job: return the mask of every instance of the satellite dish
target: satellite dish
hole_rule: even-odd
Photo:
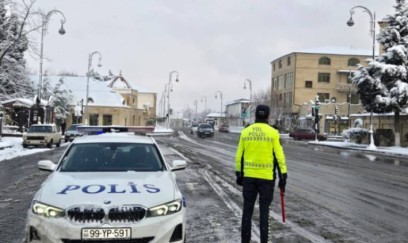
[[[331,103],[336,103],[336,97],[332,97],[331,99]]]

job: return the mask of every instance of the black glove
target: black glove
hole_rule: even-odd
[[[278,182],[279,189],[280,187],[282,191],[285,192],[285,189],[287,177],[287,173],[283,173],[279,178],[279,184]]]
[[[240,172],[236,172],[236,181],[237,185],[242,186],[243,184],[243,176]]]

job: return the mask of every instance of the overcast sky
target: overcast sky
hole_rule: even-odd
[[[283,55],[300,50],[325,46],[338,46],[371,49],[372,39],[369,35],[370,16],[359,8],[354,15],[355,26],[349,28],[346,23],[350,16],[349,10],[356,5],[362,5],[376,13],[376,19],[380,20],[388,14],[394,13],[395,0],[204,0],[38,0],[35,7],[45,12],[56,9],[63,12],[67,21],[65,25],[66,34],[62,36],[58,34],[61,16],[54,14],[49,21],[49,31],[44,40],[44,54],[48,58],[44,63],[44,69],[51,72],[68,71],[83,75],[87,72],[89,52],[98,51],[102,53],[102,67],[98,69],[96,55],[92,64],[103,76],[110,70],[116,74],[120,71],[129,82],[158,94],[158,103],[169,78],[169,73],[176,69],[179,73],[179,83],[172,82],[174,92],[171,93],[171,105],[177,113],[188,106],[195,109],[194,100],[198,99],[198,111],[204,110],[205,102],[201,102],[201,97],[206,96],[208,108],[220,111],[220,99],[215,99],[215,94],[218,89],[223,93],[223,103],[241,98],[249,98],[249,89],[243,89],[244,79],[251,79],[253,93],[270,88],[271,71],[270,62]],[[27,55],[28,67],[31,71],[38,73],[40,60]],[[40,33],[32,33],[30,37],[40,45]],[[377,24],[376,28],[377,34],[379,29]]]

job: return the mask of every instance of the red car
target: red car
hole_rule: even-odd
[[[224,132],[229,133],[229,125],[227,124],[224,124],[220,125],[220,126],[218,130],[220,132]]]
[[[295,140],[315,140],[315,131],[312,129],[297,129],[289,133],[289,137],[291,137]],[[327,140],[327,135],[320,134],[319,133],[317,137],[319,141],[322,141]]]

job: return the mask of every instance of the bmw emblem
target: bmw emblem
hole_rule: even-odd
[[[110,200],[106,200],[105,199],[104,204],[110,204],[112,202]]]

